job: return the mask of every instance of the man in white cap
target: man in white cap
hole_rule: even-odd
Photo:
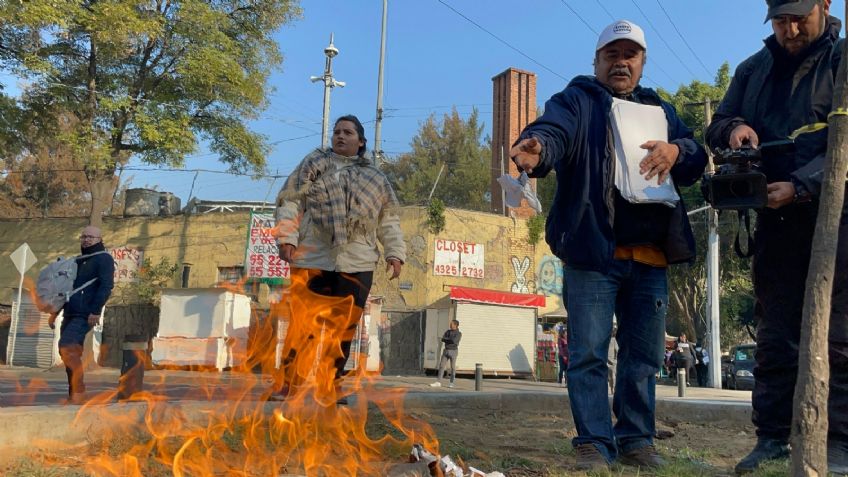
[[[663,363],[665,319],[668,299],[666,269],[669,264],[691,261],[695,255],[694,240],[682,201],[673,205],[629,202],[614,186],[614,137],[609,119],[613,98],[661,107],[667,122],[667,138],[644,138],[645,155],[637,171],[648,180],[663,182],[669,174],[677,185],[691,185],[701,176],[706,164],[706,154],[670,104],[662,101],[655,91],[639,86],[648,47],[641,27],[623,19],[608,26],[599,37],[594,58],[594,76],[579,76],[547,102],[542,116],[526,127],[509,153],[515,163],[532,177],[543,177],[555,169],[558,189],[547,221],[546,239],[554,254],[564,261],[564,293],[567,297],[569,356],[568,376],[570,404],[578,435],[573,441],[579,470],[602,470],[616,459],[625,464],[651,468],[663,463],[652,443],[655,430],[655,377]],[[614,313],[618,324],[616,337],[619,347],[613,406],[617,419],[614,428],[607,402],[607,359]]]
[[[756,429],[757,443],[753,450],[736,465],[736,473],[754,472],[764,461],[788,458],[794,394],[799,366],[799,346],[808,271],[823,179],[823,164],[828,145],[828,128],[804,128],[815,123],[826,123],[832,110],[836,76],[845,41],[840,38],[841,21],[829,14],[830,0],[768,0],[766,20],[770,22],[774,34],[766,38],[761,49],[738,66],[728,90],[707,130],[707,142],[713,148],[738,148],[745,143],[755,148],[769,142],[794,138],[794,154],[782,157],[763,157],[763,170],[767,178],[768,206],[758,211],[753,250],[752,273],[758,316],[756,335],[752,421]],[[848,475],[848,201],[842,209],[831,308],[828,347],[830,369],[828,411],[828,470],[835,475]]]

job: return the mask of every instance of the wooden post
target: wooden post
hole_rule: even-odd
[[[827,475],[828,394],[830,372],[828,354],[828,338],[831,301],[839,225],[843,207],[848,163],[848,116],[840,113],[829,117],[828,148],[824,168],[824,177],[807,281],[800,343],[798,376],[794,396],[793,418],[791,432],[792,458],[790,475],[823,477]],[[835,86],[832,108],[834,112],[845,111],[848,106],[847,87],[848,49],[843,49]]]

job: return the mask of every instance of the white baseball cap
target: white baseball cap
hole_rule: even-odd
[[[647,46],[643,30],[636,24],[627,20],[619,20],[606,27],[600,35],[596,47],[596,52],[610,43],[620,40],[629,40],[635,42],[645,50],[647,50]]]

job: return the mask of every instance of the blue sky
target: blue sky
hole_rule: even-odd
[[[644,28],[648,44],[648,60],[642,85],[672,90],[695,79],[711,82],[719,66],[727,60],[732,68],[762,46],[761,40],[771,33],[770,25],[762,23],[767,6],[759,0],[389,0],[384,98],[383,149],[390,157],[406,151],[421,122],[431,113],[446,114],[454,104],[464,117],[476,106],[489,134],[492,108],[491,78],[511,66],[537,73],[537,103],[542,104],[550,96],[563,88],[572,76],[590,73],[597,33],[615,19],[629,19]],[[322,83],[310,83],[309,77],[323,73],[323,51],[333,31],[339,54],[333,61],[335,77],[348,85],[333,91],[331,117],[354,113],[364,122],[375,119],[382,0],[302,0],[303,18],[284,27],[275,36],[285,57],[281,67],[271,78],[270,106],[252,126],[275,143],[266,163],[269,174],[286,174],[312,149],[320,144],[323,90]],[[221,174],[199,173],[192,195],[211,200],[272,200],[283,179],[254,180]],[[175,193],[186,204],[194,173],[125,171],[124,176],[132,175],[132,187],[152,186]],[[223,169],[213,155],[202,149],[186,161],[186,168]],[[844,19],[844,2],[836,0],[831,14]],[[365,124],[370,147],[374,139],[373,121]],[[500,41],[473,24],[471,20],[504,41]],[[0,76],[1,83],[15,82],[13,78]]]

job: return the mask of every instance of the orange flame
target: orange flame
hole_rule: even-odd
[[[293,269],[291,284],[281,303],[272,308],[270,317],[286,319],[288,326],[283,352],[284,364],[276,370],[276,341],[272,319],[258,326],[250,340],[243,364],[231,372],[240,379],[228,379],[214,372],[197,375],[201,395],[214,402],[214,411],[203,412],[200,416],[151,392],[137,393],[132,399],[142,401],[143,405],[94,406],[91,402],[80,410],[77,418],[95,413],[112,422],[110,434],[102,436],[104,449],[86,460],[86,471],[95,476],[141,477],[150,474],[151,466],[167,466],[176,477],[251,476],[274,476],[288,472],[312,476],[346,477],[353,475],[386,475],[388,468],[417,442],[438,454],[438,441],[429,425],[407,415],[403,409],[404,392],[397,390],[375,390],[379,373],[367,372],[362,365],[340,381],[335,379],[337,358],[342,357],[342,341],[352,339],[350,324],[358,321],[362,312],[349,298],[326,297],[307,290],[309,272]],[[371,403],[399,432],[373,437],[366,431]],[[272,392],[286,386],[289,395],[283,404],[272,404],[264,402]],[[350,406],[338,406],[337,399],[353,395]],[[138,427],[139,413],[143,413],[144,427]],[[97,401],[102,402],[113,397],[113,392]],[[268,376],[273,376],[273,385],[269,386]],[[254,400],[260,390],[261,400]]]

